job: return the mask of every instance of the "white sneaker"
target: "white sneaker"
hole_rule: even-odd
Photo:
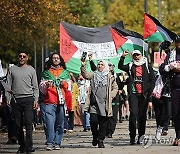
[[[54,148],[54,150],[60,150],[60,146],[59,145],[55,145]]]
[[[72,130],[68,130],[68,132],[72,133],[74,131]]]
[[[157,140],[160,140],[161,139],[161,135],[162,133],[163,127],[161,127],[159,126],[156,131],[156,136],[155,136]]]
[[[53,146],[51,145],[47,145],[46,149],[47,151],[51,151],[53,148]]]

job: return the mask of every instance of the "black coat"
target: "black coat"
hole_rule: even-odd
[[[152,66],[148,64],[148,68],[146,68],[146,64],[143,64],[142,67],[142,75],[143,73],[142,77],[143,85],[142,83],[143,90],[143,94],[145,97],[150,96],[154,88],[155,84],[155,77],[154,72]],[[126,58],[122,57],[121,57],[119,62],[118,64],[118,68],[128,73],[129,77],[128,91],[128,94],[131,94],[132,92],[132,84],[134,83],[135,69],[135,65],[133,64],[131,68],[131,70],[129,70],[130,68],[129,64],[125,65],[124,64],[124,59]],[[149,69],[149,73],[148,71]]]

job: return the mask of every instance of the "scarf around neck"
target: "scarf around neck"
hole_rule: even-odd
[[[133,63],[138,66],[140,66],[147,62],[147,58],[142,56],[140,60],[138,62],[133,59]]]
[[[141,61],[136,62],[134,59],[133,61],[129,63],[129,74],[131,74],[131,68],[133,64],[137,66],[141,66],[141,65],[145,64],[147,69],[148,73],[150,73],[148,65],[148,62],[146,57],[143,57],[139,60]]]
[[[107,76],[109,72],[109,67],[107,62],[103,60],[101,60],[97,63],[102,62],[103,62],[104,66],[105,66],[102,72],[101,72],[97,70],[94,72],[94,80],[95,88],[100,84],[98,83],[102,83],[103,86],[107,85]]]
[[[68,71],[64,69],[63,70],[59,76],[60,77],[55,78],[52,73],[48,70],[45,70],[43,74],[43,79],[47,81],[51,81],[52,83],[52,85],[56,86],[56,88],[58,95],[60,103],[61,103],[62,100],[63,102],[63,96],[61,91],[60,86],[62,80],[66,80],[70,78],[69,75]]]

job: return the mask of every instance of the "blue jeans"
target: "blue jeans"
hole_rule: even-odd
[[[47,105],[46,106],[46,117],[47,133],[47,145],[61,145],[62,137],[63,137],[64,127],[64,105],[59,105],[49,104]]]
[[[88,112],[84,112],[84,110],[85,104],[81,104],[81,107],[82,119],[83,128],[86,130],[86,129],[90,128],[90,114]]]
[[[40,102],[40,104],[41,116],[42,120],[45,133],[46,137],[47,135],[47,131],[46,118],[46,104],[44,102]]]

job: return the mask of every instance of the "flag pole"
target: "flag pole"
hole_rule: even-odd
[[[144,55],[144,39],[143,41],[143,57]]]

